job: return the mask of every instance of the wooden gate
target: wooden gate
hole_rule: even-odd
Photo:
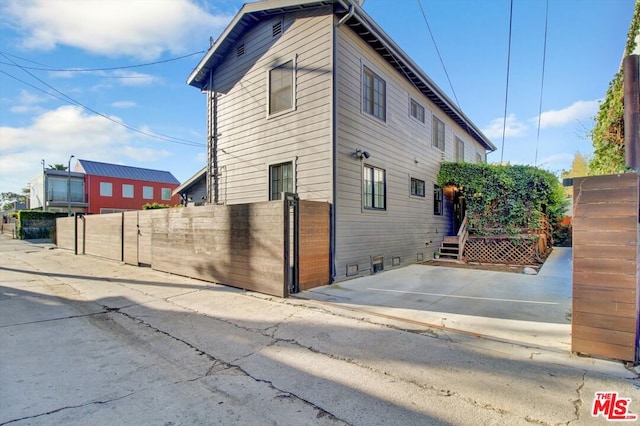
[[[639,195],[639,180],[636,172],[627,174],[578,178],[573,178],[574,206],[573,229],[573,293],[572,352],[633,362],[638,362],[639,308]]]

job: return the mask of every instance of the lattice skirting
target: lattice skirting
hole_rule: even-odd
[[[537,244],[538,236],[536,235],[527,240],[506,238],[507,237],[469,237],[466,242],[464,250],[464,259],[468,262],[493,263],[500,264],[523,265],[531,265],[537,263]]]

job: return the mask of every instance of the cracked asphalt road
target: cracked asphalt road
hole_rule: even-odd
[[[620,363],[576,357],[560,351],[522,346],[341,310],[311,301],[274,298],[168,274],[55,250],[0,237],[0,425],[95,424],[243,424],[307,425],[312,424],[394,425],[457,424],[602,424],[606,420],[589,415],[596,391],[616,391],[623,397],[632,398],[631,411],[640,413],[640,394],[637,374]]]

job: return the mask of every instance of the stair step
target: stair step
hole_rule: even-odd
[[[456,241],[455,243],[451,242],[443,242],[441,246],[442,247],[455,248],[456,250],[459,246],[459,243]]]
[[[441,247],[440,250],[441,254],[455,254],[457,255],[459,251],[457,248],[455,248]]]
[[[457,236],[445,236],[444,238],[444,242],[449,243],[458,243],[459,240]]]

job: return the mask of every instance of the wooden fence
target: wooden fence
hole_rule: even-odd
[[[578,178],[573,179],[574,206],[573,227],[573,293],[572,352],[634,362],[638,362],[639,308],[639,224],[638,173]]]
[[[87,254],[135,265],[147,265],[158,270],[283,297],[288,296],[287,279],[288,271],[285,262],[285,222],[289,216],[288,208],[281,200],[261,203],[152,210],[86,216],[74,218],[61,218],[57,220],[57,245],[61,248],[73,250],[78,254]],[[329,284],[329,204],[300,200],[298,204],[299,212],[299,288],[303,290]]]

